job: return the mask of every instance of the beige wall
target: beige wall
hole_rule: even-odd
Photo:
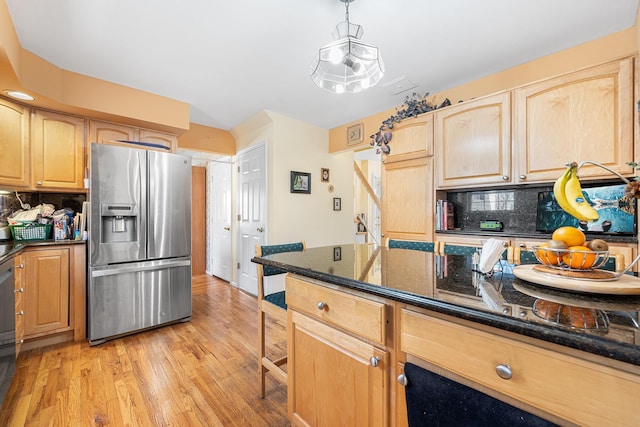
[[[437,105],[448,97],[454,104],[461,100],[465,100],[509,89],[529,83],[628,56],[636,54],[640,45],[640,30],[637,23],[635,27],[550,55],[529,62],[441,92],[430,96],[428,100]],[[346,128],[351,125],[362,122],[364,126],[365,141],[359,145],[363,146],[369,143],[368,136],[378,131],[383,120],[395,114],[396,108],[388,110],[329,130],[329,152],[337,152],[354,148],[346,145]],[[399,96],[400,107],[404,95]]]

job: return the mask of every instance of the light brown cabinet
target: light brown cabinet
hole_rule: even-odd
[[[69,330],[69,304],[70,288],[69,265],[70,248],[47,248],[24,251],[25,277],[24,295],[25,311],[25,338],[53,332]]]
[[[86,339],[86,249],[84,243],[28,246],[14,257],[16,288],[16,313],[16,326],[17,350],[26,350],[64,342],[82,340]]]
[[[453,188],[512,183],[511,168],[511,121],[510,92],[504,92],[449,107],[435,114],[435,137],[436,181],[438,188]]]
[[[294,425],[331,426],[388,426],[389,391],[388,387],[390,356],[385,347],[374,345],[371,341],[386,340],[385,304],[353,295],[348,295],[289,275],[287,279],[288,329],[288,388],[289,416]],[[360,334],[348,333],[354,329],[359,330]]]
[[[177,149],[177,138],[175,135],[158,131],[133,127],[114,123],[91,120],[89,127],[89,143],[93,142],[120,145],[124,145],[122,141],[138,141],[156,145],[156,147],[133,146],[137,148],[158,149],[158,150],[175,152]],[[132,147],[132,145],[127,144],[127,146]]]
[[[424,157],[415,159],[385,164],[382,171],[382,231],[385,238],[429,241],[433,239],[434,202],[433,177],[433,157]]]
[[[30,159],[29,134],[30,114],[28,108],[22,106],[0,98],[0,185],[12,188],[24,188],[29,186],[30,179],[29,174]]]
[[[48,189],[84,191],[85,161],[85,122],[84,118],[36,110],[34,114],[31,129],[32,171],[32,186],[38,190]]]
[[[391,150],[390,154],[384,157],[384,162],[389,163],[424,157],[433,155],[433,114],[425,114],[425,115],[410,119],[403,120],[401,123],[395,124],[392,130],[392,138],[389,144]]]
[[[15,311],[16,350],[16,358],[19,354],[24,340],[24,303],[23,299],[25,282],[24,275],[24,260],[22,254],[18,254],[14,259],[14,277]]]
[[[461,324],[452,320],[433,316],[406,308],[400,310],[400,350],[430,364],[471,382],[483,392],[496,392],[566,421],[580,425],[638,425],[637,397],[640,392],[640,376],[619,369],[541,347],[535,344],[509,338]]]
[[[633,160],[634,74],[634,58],[627,58],[522,87],[514,90],[514,118],[513,122],[517,176],[517,183],[540,181],[552,181],[558,178],[566,168],[565,163],[573,161],[581,162],[587,160],[598,162],[622,174],[630,174],[633,170],[625,163]],[[601,168],[588,165],[580,169],[580,178],[615,178],[611,173]]]

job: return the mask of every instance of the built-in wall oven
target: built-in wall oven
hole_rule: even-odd
[[[14,263],[13,258],[11,258],[0,265],[0,406],[1,406],[15,373],[16,367],[16,347],[15,314],[14,279]]]

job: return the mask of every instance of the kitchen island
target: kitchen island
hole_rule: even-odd
[[[501,261],[491,276],[474,271],[472,257],[361,245],[338,245],[309,249],[301,253],[287,253],[254,258],[254,262],[279,268],[289,273],[287,278],[289,377],[289,414],[295,424],[323,425],[323,398],[313,405],[306,403],[310,395],[344,393],[346,380],[335,390],[316,369],[331,369],[337,359],[341,370],[347,365],[329,347],[363,365],[361,373],[354,366],[352,374],[361,377],[368,392],[356,402],[368,415],[354,414],[354,421],[368,416],[367,423],[379,425],[405,425],[404,390],[395,380],[406,362],[417,364],[559,424],[604,425],[639,425],[640,415],[637,404],[640,394],[640,332],[638,328],[640,296],[571,293],[519,280],[513,274],[513,265]],[[554,309],[556,314],[568,311],[575,316],[551,316]],[[348,406],[355,401],[340,398]],[[330,379],[336,372],[324,372]],[[318,389],[307,384],[319,384]]]

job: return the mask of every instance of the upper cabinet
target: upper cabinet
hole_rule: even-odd
[[[429,156],[433,156],[433,114],[426,115],[406,120],[394,125],[392,131],[392,138],[390,142],[391,153],[385,157],[384,162],[387,163]]]
[[[451,188],[511,183],[511,156],[510,91],[462,103],[436,112],[435,117],[435,141],[436,181],[438,188]]]
[[[437,112],[434,125],[435,131],[436,183],[439,189],[550,182],[558,178],[566,168],[568,162],[595,161],[623,175],[633,174],[632,168],[625,164],[634,159],[633,128],[634,109],[633,58],[627,58],[521,87],[509,92],[500,93],[452,106]],[[580,178],[614,178],[607,170],[592,165],[586,165],[580,169]]]
[[[85,171],[85,155],[84,142],[85,122],[84,118],[36,110],[33,116],[31,136],[32,164],[32,186],[37,189],[83,190],[83,186]]]
[[[516,183],[555,180],[566,168],[566,163],[572,161],[581,162],[587,160],[598,162],[622,174],[630,174],[633,170],[625,163],[633,160],[633,58],[625,59],[605,64],[519,88],[514,91],[515,118],[513,123],[517,168]],[[610,172],[594,166],[585,166],[580,169],[580,178],[614,177]]]
[[[28,187],[29,183],[29,133],[30,113],[28,108],[22,106],[0,98],[0,186],[21,188]]]
[[[136,148],[156,149],[157,150],[175,152],[177,149],[177,139],[176,135],[166,133],[158,131],[133,127],[129,126],[106,122],[91,120],[89,128],[89,142],[94,142],[112,144],[125,144],[124,141],[130,141],[143,142],[147,144],[146,146],[141,145]]]

